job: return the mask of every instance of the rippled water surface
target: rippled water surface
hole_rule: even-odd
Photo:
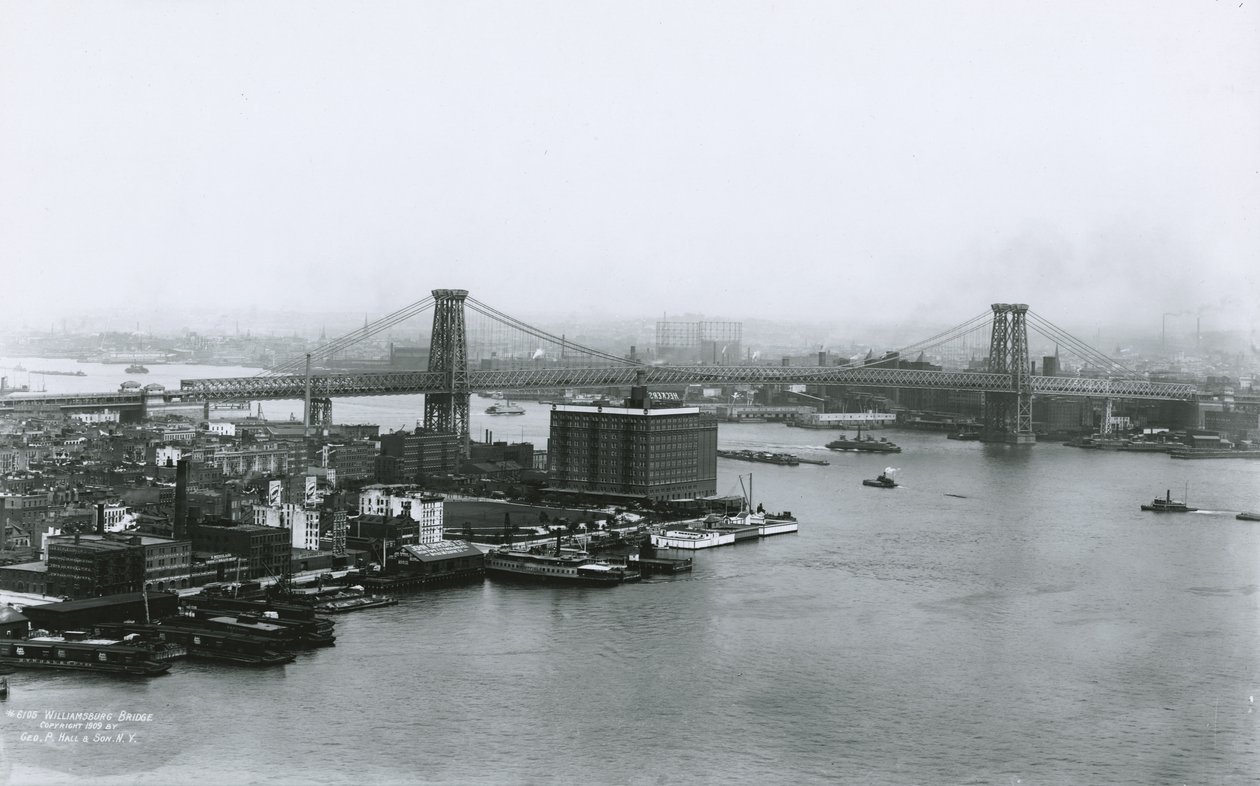
[[[1255,784],[1260,765],[1254,696],[1260,692],[1257,588],[1260,584],[1260,524],[1235,520],[1237,510],[1260,510],[1260,462],[1174,461],[1163,455],[1087,452],[1052,444],[1021,448],[949,441],[938,435],[887,431],[906,451],[894,457],[828,453],[822,446],[832,434],[767,424],[721,425],[721,446],[781,449],[830,460],[830,466],[779,467],[720,460],[719,492],[739,492],[738,474],[753,471],[754,495],[770,509],[791,509],[801,521],[801,533],[698,553],[693,574],[607,589],[545,588],[494,583],[406,595],[398,606],[339,617],[337,647],[306,653],[287,666],[257,671],[181,661],[168,676],[141,682],[74,674],[18,673],[6,709],[154,712],[154,722],[130,725],[137,743],[77,745],[20,741],[31,722],[6,718],[3,765],[13,783],[400,783],[404,782],[521,783]],[[392,428],[416,420],[416,400],[337,402],[338,421],[371,420]],[[530,414],[512,419],[475,414],[473,427],[509,439],[544,437],[547,407],[525,402]],[[1137,506],[1169,488],[1205,511],[1186,515],[1143,514]],[[891,464],[902,487],[885,491],[859,485]]]

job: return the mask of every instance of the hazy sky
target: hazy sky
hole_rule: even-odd
[[[1104,309],[1124,312],[1157,331],[1162,312],[1203,312],[1204,328],[1260,326],[1260,2],[727,2],[16,2],[0,1],[0,316],[41,319],[98,305],[144,313],[257,306],[383,314],[441,287],[467,287],[481,301],[522,317],[547,312],[654,316],[685,311],[719,317],[963,321],[995,302],[1023,302],[1060,324],[1106,321]]]

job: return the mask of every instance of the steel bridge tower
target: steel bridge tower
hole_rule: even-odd
[[[432,291],[434,299],[433,320],[428,371],[443,373],[445,383],[443,392],[425,394],[424,427],[429,430],[460,435],[462,455],[467,456],[469,452],[469,409],[470,403],[464,306],[469,291],[461,289],[438,289]]]
[[[1010,374],[1012,382],[1010,391],[984,393],[984,432],[986,441],[1005,441],[1020,444],[1031,444],[1036,441],[1032,428],[1032,377],[1028,349],[1026,318],[1028,308],[1027,304],[992,304],[993,317],[988,365],[988,372]]]

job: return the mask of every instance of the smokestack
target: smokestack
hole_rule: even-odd
[[[173,535],[175,539],[183,539],[187,537],[188,497],[189,459],[181,458],[177,461],[176,470],[175,509],[174,514]]]
[[[105,503],[98,503],[96,506],[96,534],[101,535],[105,533]]]

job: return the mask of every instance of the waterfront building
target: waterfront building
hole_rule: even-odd
[[[147,585],[159,589],[189,587],[191,572],[191,541],[127,533],[112,534],[90,534],[50,537],[47,542],[48,584],[49,594],[62,594],[79,597],[139,590]]]
[[[485,555],[479,550],[461,539],[436,543],[415,545],[404,545],[393,551],[388,568],[388,577],[399,584],[404,585],[410,582],[425,584],[479,577],[484,573]]]
[[[238,577],[243,580],[282,575],[286,562],[291,558],[291,534],[282,528],[226,522],[190,524],[189,529],[193,547],[196,552],[213,555],[228,554],[239,561],[225,578],[234,579]]]
[[[362,514],[347,520],[346,545],[349,550],[367,552],[373,554],[375,559],[380,559],[382,555],[389,555],[394,549],[407,545],[420,545],[421,530],[420,523],[410,518],[398,517],[385,517],[376,515]]]
[[[141,591],[144,583],[146,562],[145,550],[141,545],[106,538],[102,535],[76,535],[70,536],[57,536],[48,539],[46,555],[48,567],[47,594],[81,598],[118,593]]]
[[[418,543],[438,543],[444,539],[444,497],[419,491],[381,485],[368,487],[359,493],[359,515],[409,519],[418,524]]]
[[[653,406],[644,389],[636,387],[625,407],[557,405],[552,407],[548,456],[548,482],[555,489],[606,495],[621,495],[658,500],[680,500],[716,494],[716,469],[717,422],[710,416],[700,414],[699,408],[678,406],[675,402],[661,402],[662,406]]]
[[[179,610],[179,596],[172,592],[151,591],[147,592],[134,591],[80,599],[67,602],[27,605],[22,613],[30,620],[32,627],[53,631],[84,630],[98,623],[130,620],[159,619],[177,614]]]

